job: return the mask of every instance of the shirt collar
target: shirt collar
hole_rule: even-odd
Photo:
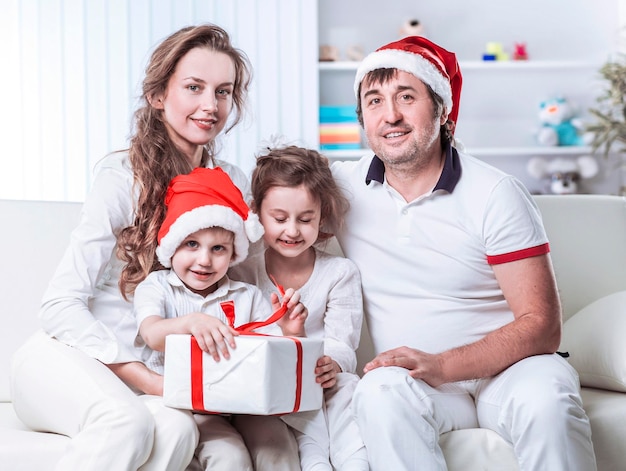
[[[452,145],[448,144],[445,151],[446,155],[443,169],[439,179],[433,190],[445,190],[451,194],[461,177],[461,165],[458,151]],[[365,182],[368,186],[372,180],[376,181],[382,184],[384,180],[385,169],[384,164],[378,156],[374,155],[366,176]]]
[[[175,287],[179,287],[185,290],[191,294],[202,297],[200,295],[191,291],[182,281],[176,274],[173,269],[170,269],[166,277],[167,281],[171,286]],[[230,280],[226,274],[223,278],[218,281],[218,285],[217,290],[211,293],[205,297],[210,298],[215,297],[231,290],[232,284]]]

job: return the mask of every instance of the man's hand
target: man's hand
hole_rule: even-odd
[[[436,387],[447,382],[443,375],[443,370],[440,356],[426,353],[421,351],[404,346],[381,353],[365,365],[364,370],[364,374],[378,367],[394,366],[401,367],[409,370],[409,375],[414,378],[423,380],[431,386]]]

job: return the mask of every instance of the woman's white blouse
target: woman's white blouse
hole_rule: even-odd
[[[44,295],[39,315],[44,330],[51,336],[68,345],[76,348],[106,364],[110,364],[141,360],[141,349],[134,346],[136,327],[131,302],[124,300],[119,289],[118,282],[123,264],[116,256],[116,239],[121,230],[131,224],[134,218],[133,204],[136,197],[133,187],[133,175],[127,153],[108,154],[96,167],[96,175],[89,194],[83,206],[79,223],[72,233],[69,245]],[[217,165],[223,168],[242,191],[246,200],[250,201],[249,182],[240,168],[219,160]]]

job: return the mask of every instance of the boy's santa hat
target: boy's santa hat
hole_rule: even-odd
[[[458,114],[462,79],[461,72],[455,54],[446,50],[425,38],[420,36],[410,36],[383,46],[367,56],[358,67],[354,83],[354,91],[358,101],[359,87],[364,77],[370,72],[377,69],[392,68],[404,71],[412,74],[431,87],[436,94],[442,98],[448,113],[448,118],[456,123]]]
[[[260,239],[264,232],[257,215],[253,213],[245,202],[241,192],[220,167],[212,169],[208,168],[196,168],[191,173],[177,176],[172,179],[166,193],[165,201],[167,212],[158,234],[158,246],[156,252],[159,262],[166,268],[171,267],[171,258],[184,239],[198,230],[213,227],[219,227],[234,233],[234,257],[231,266],[241,262],[247,257],[250,242],[255,242]]]

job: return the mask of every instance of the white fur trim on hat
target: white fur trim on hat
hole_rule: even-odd
[[[257,215],[251,211],[248,214],[247,220],[244,222],[245,231],[250,242],[255,242],[259,240],[264,234],[264,229]]]
[[[359,85],[367,73],[377,69],[388,68],[395,68],[412,74],[430,86],[437,95],[441,97],[449,113],[452,109],[453,104],[452,99],[452,92],[450,82],[436,67],[433,63],[418,54],[403,50],[395,49],[383,49],[370,54],[362,61],[357,70],[354,83],[354,92],[358,101]]]
[[[234,250],[235,256],[229,265],[234,266],[247,258],[250,241],[255,242],[264,234],[263,228],[255,214],[249,214],[246,224],[237,213],[227,206],[219,205],[208,205],[195,208],[180,215],[170,228],[167,234],[163,236],[157,249],[156,254],[160,263],[167,268],[171,267],[171,258],[182,242],[191,234],[199,230],[211,227],[220,227],[234,233]],[[256,218],[251,220],[252,215]]]

